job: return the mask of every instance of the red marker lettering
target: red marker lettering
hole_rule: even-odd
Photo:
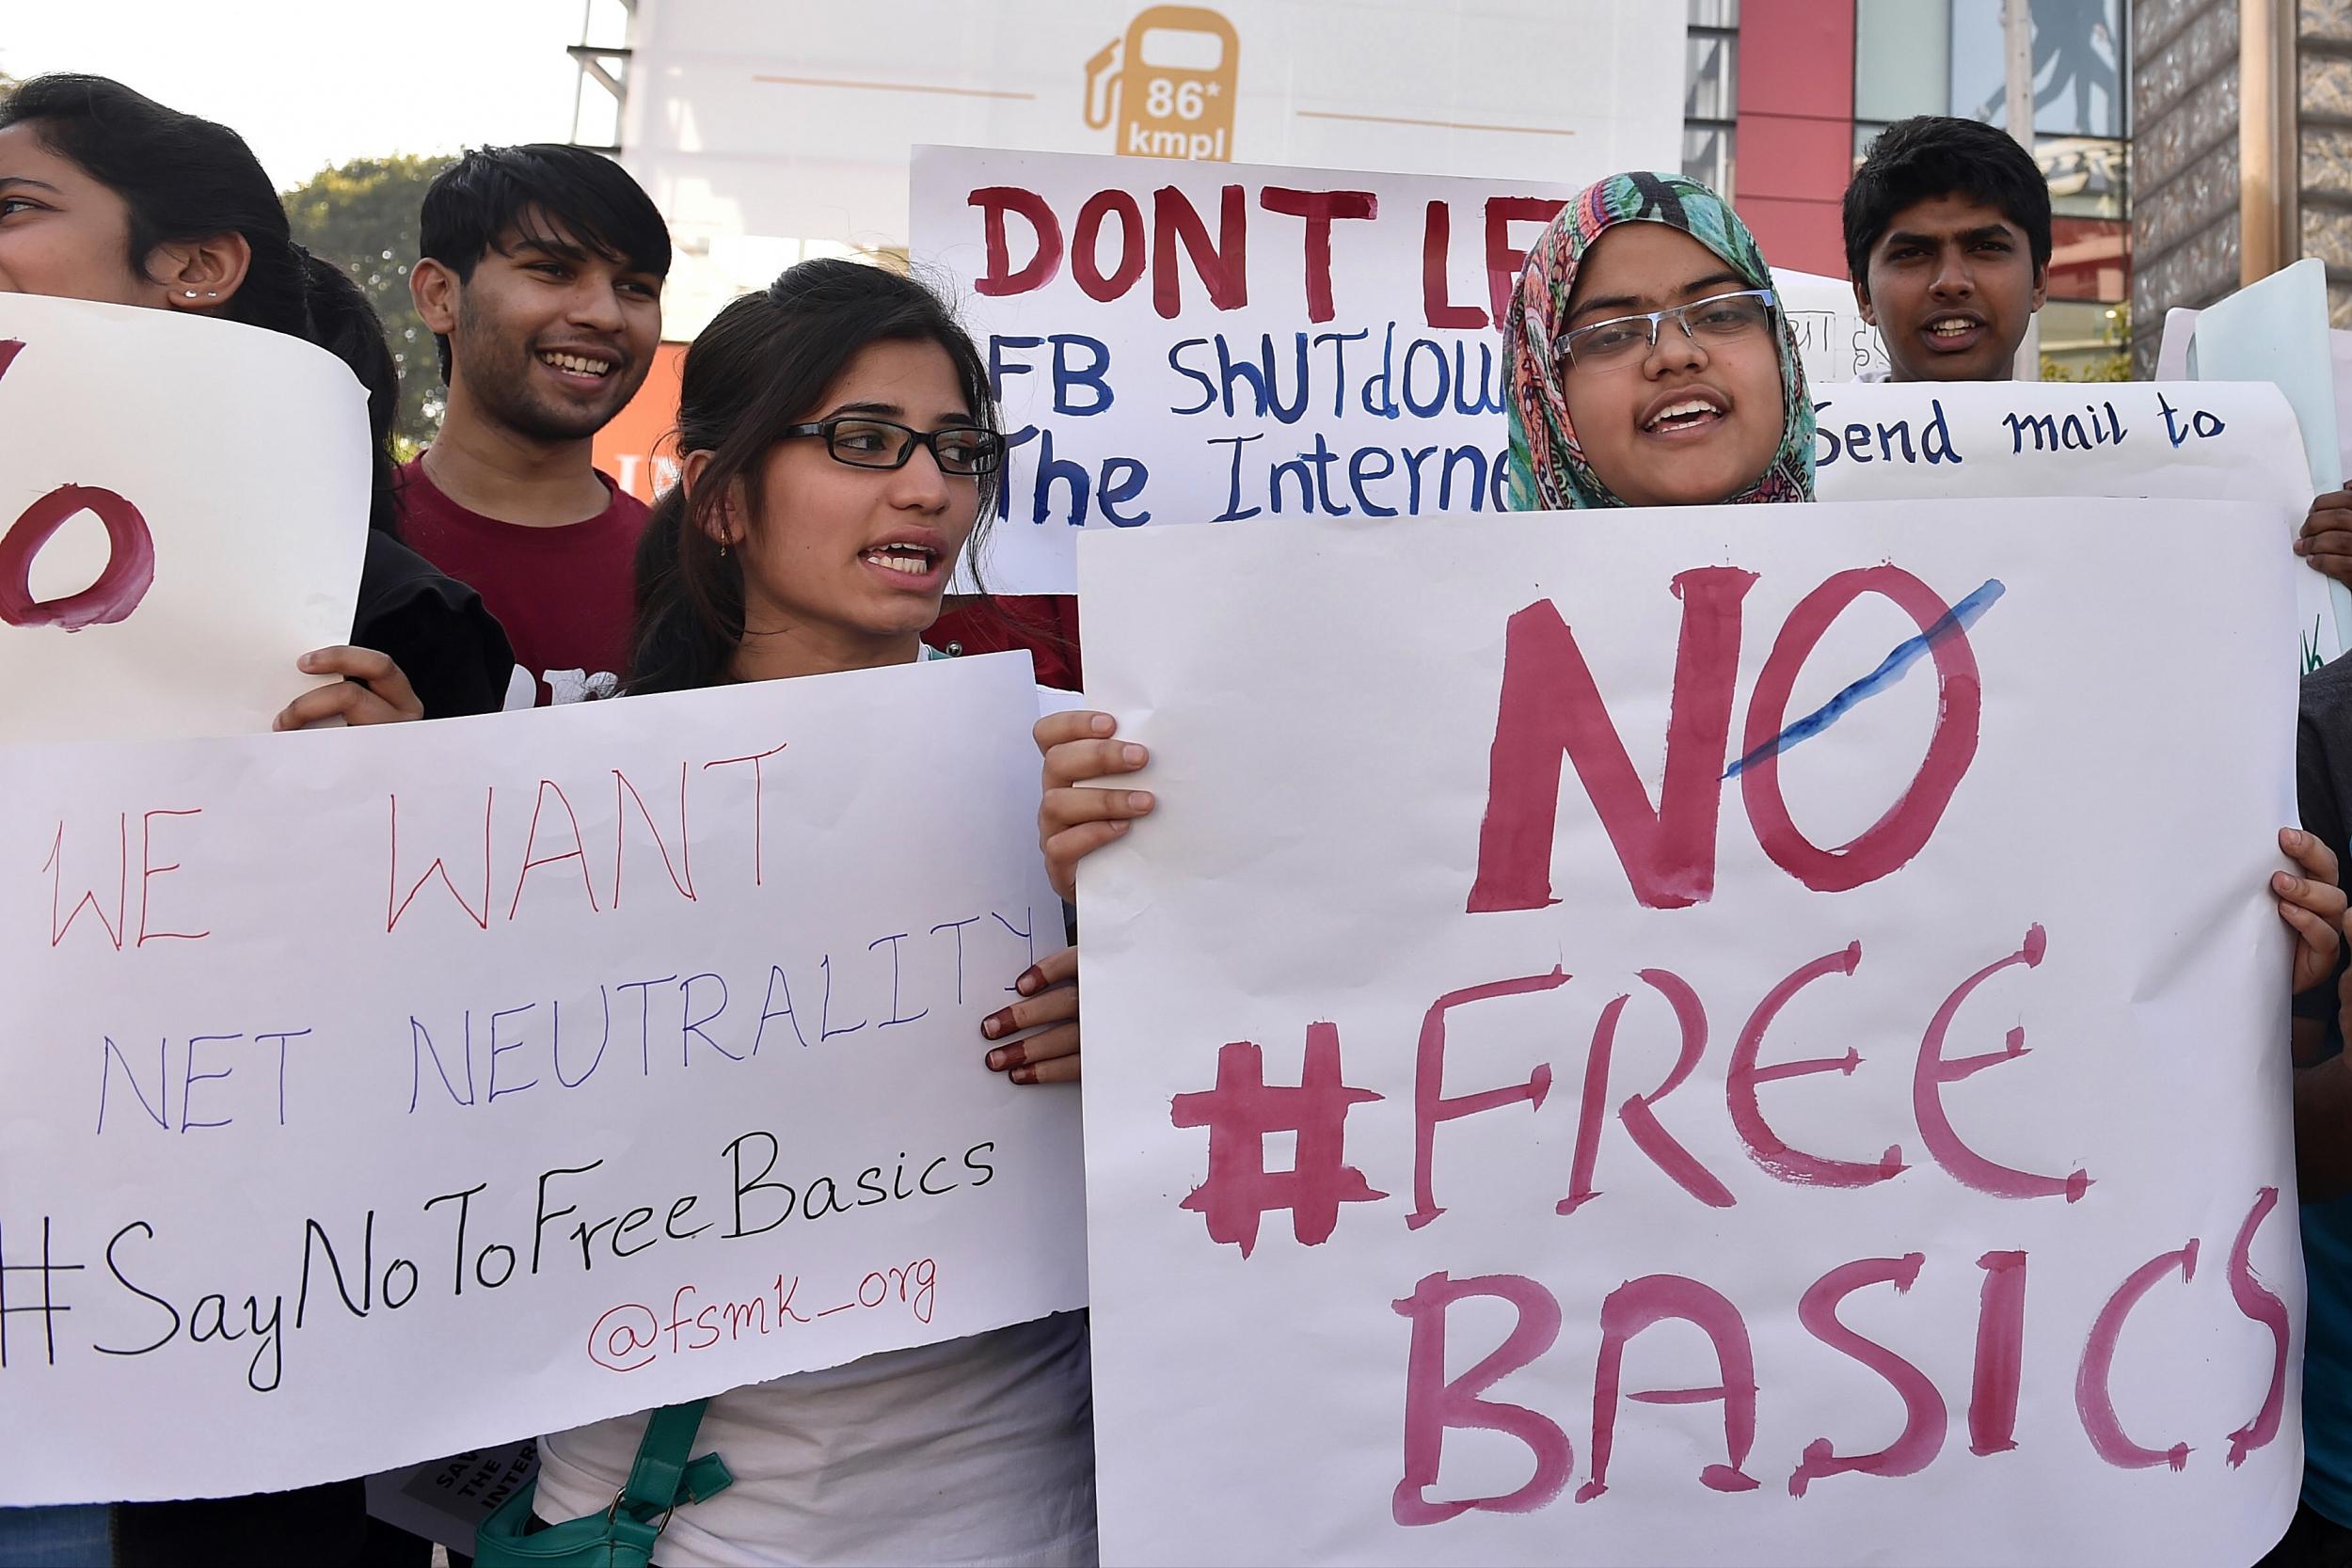
[[[210,935],[210,930],[192,932],[149,929],[152,896],[151,883],[154,878],[183,870],[179,862],[158,866],[153,860],[155,831],[154,822],[157,817],[190,817],[203,814],[200,809],[151,810],[143,814],[142,843],[141,912],[135,946],[143,946],[149,940],[199,940]]]
[[[1656,1323],[1674,1318],[1692,1323],[1708,1336],[1715,1351],[1721,1381],[1712,1385],[1627,1393],[1622,1396],[1639,1402],[1663,1404],[1722,1402],[1727,1463],[1704,1466],[1698,1480],[1711,1491],[1733,1493],[1755,1490],[1758,1483],[1740,1469],[1755,1441],[1756,1390],[1752,1342],[1737,1307],[1724,1296],[1698,1281],[1674,1275],[1654,1275],[1623,1284],[1604,1300],[1601,1317],[1602,1339],[1596,1374],[1591,1479],[1575,1495],[1578,1503],[1591,1501],[1607,1492],[1626,1344]]]
[[[1901,796],[1876,823],[1849,844],[1834,849],[1816,847],[1792,823],[1778,784],[1779,752],[1762,751],[1783,733],[1793,688],[1814,648],[1842,612],[1866,594],[1880,594],[1911,616],[1924,633],[1939,626],[1952,610],[1920,579],[1890,564],[1838,573],[1807,595],[1791,612],[1759,675],[1750,704],[1740,754],[1752,760],[1740,774],[1743,799],[1758,843],[1776,863],[1814,891],[1841,892],[1879,879],[1908,863],[1928,842],[1973,759],[1978,743],[1982,703],[1981,683],[1966,632],[1956,625],[1932,640],[1931,653],[1939,683],[1939,716],[1925,758]]]
[[[1305,191],[1271,185],[1261,190],[1260,203],[1266,210],[1302,218],[1307,225],[1303,242],[1304,291],[1311,323],[1330,321],[1334,314],[1331,274],[1331,225],[1334,220],[1371,220],[1377,215],[1377,198],[1366,191]]]
[[[2019,950],[1972,974],[1950,994],[1934,1015],[1924,1037],[1915,1073],[1914,1113],[1930,1153],[1949,1175],[1970,1188],[1998,1197],[2020,1199],[2063,1195],[2070,1203],[2082,1197],[2092,1179],[2081,1168],[2063,1178],[2039,1175],[2005,1166],[1981,1156],[1964,1143],[1954,1129],[1942,1101],[1942,1085],[2022,1057],[2027,1052],[2023,1026],[2009,1030],[2002,1050],[1951,1061],[1943,1056],[1947,1038],[1960,1008],[1979,986],[2002,970],[2021,964],[2029,969],[2039,966],[2046,951],[2046,936],[2039,924],[2029,928]]]
[[[1756,575],[1733,567],[1707,567],[1677,575],[1671,586],[1683,606],[1661,785],[1654,809],[1573,633],[1549,600],[1531,605],[1510,617],[1486,808],[1480,831],[1478,869],[1466,908],[1471,912],[1536,909],[1554,902],[1549,878],[1564,758],[1572,761],[1640,904],[1670,910],[1704,902],[1712,895],[1718,819],[1740,634],[1740,604]]]
[[[1809,1443],[1788,1484],[1791,1497],[1804,1497],[1812,1481],[1848,1472],[1893,1478],[1915,1474],[1932,1462],[1941,1449],[1948,1425],[1947,1405],[1930,1377],[1912,1362],[1845,1326],[1836,1317],[1836,1307],[1848,1294],[1870,1286],[1892,1283],[1899,1294],[1911,1290],[1924,1262],[1923,1254],[1910,1253],[1899,1259],[1863,1259],[1831,1270],[1804,1292],[1800,1301],[1799,1321],[1811,1336],[1870,1369],[1896,1389],[1905,1407],[1905,1423],[1895,1440],[1880,1450],[1852,1456],[1836,1455],[1827,1436]]]
[[[1043,198],[1018,187],[999,186],[971,191],[966,204],[981,209],[984,228],[985,271],[973,286],[978,294],[993,297],[1017,294],[1042,288],[1057,275],[1064,248],[1058,222]],[[1008,213],[1017,214],[1029,223],[1034,242],[1030,259],[1016,270],[1009,265],[1009,243],[1005,220]]]
[[[1218,241],[1212,245],[1203,220],[1181,189],[1168,185],[1153,192],[1152,299],[1155,311],[1164,319],[1176,320],[1183,309],[1177,254],[1180,245],[1188,257],[1213,308],[1222,312],[1240,309],[1248,305],[1247,251],[1247,214],[1242,185],[1223,186],[1220,202]]]
[[[2077,1374],[2075,1399],[2078,1415],[2096,1454],[2108,1465],[2121,1468],[2147,1468],[2165,1464],[2176,1472],[2184,1468],[2191,1449],[2184,1442],[2163,1450],[2139,1446],[2123,1433],[2109,1388],[2112,1364],[2123,1327],[2133,1308],[2157,1284],[2177,1268],[2184,1283],[2193,1278],[2200,1243],[2193,1238],[2182,1248],[2155,1258],[2134,1272],[2101,1309],[2089,1334]]]
[[[403,897],[399,890],[400,838],[397,795],[389,796],[389,844],[386,933],[392,931],[427,881],[437,876],[451,895],[479,928],[488,929],[491,871],[492,816],[495,788],[485,788],[483,820],[481,908],[475,910],[455,888],[443,857],[437,856]]]
[[[1123,190],[1107,189],[1091,196],[1080,210],[1072,237],[1071,259],[1073,276],[1083,292],[1097,302],[1109,302],[1124,295],[1141,276],[1149,259],[1143,216],[1134,198]],[[1105,217],[1116,215],[1120,238],[1117,261],[1107,273],[1099,266],[1100,235]]]
[[[1685,1082],[1701,1060],[1708,1039],[1708,1024],[1702,1002],[1686,981],[1664,970],[1643,970],[1639,977],[1667,999],[1679,1026],[1681,1046],[1675,1067],[1655,1091],[1628,1098],[1618,1115],[1636,1144],[1657,1166],[1692,1196],[1711,1207],[1729,1208],[1736,1202],[1732,1194],[1659,1122],[1654,1107]],[[1588,1058],[1579,1131],[1573,1158],[1570,1195],[1557,1204],[1557,1212],[1568,1214],[1599,1194],[1593,1183],[1616,1030],[1629,996],[1621,994],[1603,1008]]]
[[[1808,1059],[1757,1066],[1763,1037],[1785,1006],[1804,988],[1832,974],[1853,974],[1863,952],[1859,942],[1805,964],[1774,987],[1759,1004],[1736,1043],[1725,1077],[1730,1117],[1752,1160],[1777,1179],[1793,1184],[1836,1188],[1861,1187],[1890,1180],[1906,1169],[1899,1146],[1890,1146],[1874,1164],[1832,1159],[1794,1149],[1767,1124],[1760,1108],[1757,1085],[1769,1082],[1826,1072],[1851,1076],[1862,1062],[1857,1049],[1851,1048],[1840,1057]]]
[[[1488,314],[1476,305],[1458,305],[1451,302],[1448,266],[1451,240],[1451,205],[1443,199],[1432,199],[1426,204],[1422,255],[1422,296],[1425,321],[1432,328],[1475,330],[1489,325]]]
[[[1422,1277],[1411,1296],[1392,1303],[1392,1309],[1412,1322],[1406,1377],[1404,1474],[1392,1495],[1392,1517],[1402,1528],[1439,1524],[1473,1510],[1516,1515],[1537,1511],[1556,1498],[1573,1473],[1573,1447],[1557,1424],[1532,1409],[1478,1397],[1502,1378],[1534,1361],[1556,1342],[1562,1317],[1556,1299],[1538,1283],[1520,1275],[1497,1275],[1454,1280],[1441,1271]],[[1447,1430],[1502,1432],[1523,1443],[1534,1457],[1534,1472],[1526,1483],[1505,1496],[1438,1502],[1425,1495],[1438,1479]],[[1516,1311],[1514,1326],[1502,1343],[1455,1381],[1445,1380],[1447,1314],[1453,1303],[1477,1295],[1507,1302]]]
[[[1452,1098],[1442,1093],[1447,1012],[1459,1006],[1506,996],[1550,990],[1565,984],[1570,977],[1557,966],[1548,974],[1496,982],[1446,993],[1434,1003],[1425,1015],[1418,1044],[1415,1099],[1416,1145],[1415,1210],[1406,1220],[1409,1228],[1421,1228],[1445,1211],[1434,1201],[1432,1166],[1436,1128],[1442,1122],[1522,1101],[1539,1109],[1551,1085],[1550,1065],[1537,1064],[1526,1083]]]

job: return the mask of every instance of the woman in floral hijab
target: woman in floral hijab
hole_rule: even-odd
[[[1587,188],[1564,209],[1529,255],[1505,324],[1509,372],[1510,504],[1514,510],[1812,499],[1815,415],[1795,342],[1756,240],[1726,202],[1704,186],[1678,175],[1637,172],[1613,176]]]

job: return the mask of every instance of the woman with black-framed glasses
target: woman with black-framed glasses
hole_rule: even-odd
[[[683,364],[678,429],[682,479],[656,506],[639,548],[630,694],[915,662],[958,560],[983,534],[1004,453],[983,360],[943,304],[918,282],[878,267],[823,259],[791,267],[768,289],[731,303],[690,347]],[[660,1564],[882,1562],[1092,1563],[1096,1555],[1088,1339],[1084,1313],[1070,1313],[728,1391],[707,1403],[692,1449],[720,1454],[733,1483],[671,1513],[653,1555]],[[550,1523],[602,1513],[628,1478],[647,1424],[637,1415],[545,1437],[532,1515]],[[1056,1071],[1027,1067],[1011,1075],[1027,1084],[1075,1076],[1076,1008],[1062,959],[1047,959],[1017,979],[1026,999],[995,1017],[997,1037],[1045,1026],[1024,1042]]]
[[[951,425],[921,432],[883,420],[864,416],[840,416],[824,420],[787,427],[784,436],[822,438],[833,460],[854,467],[881,469],[901,468],[918,449],[929,450],[945,474],[961,477],[993,474],[1001,467],[1006,443],[998,433],[977,425]]]
[[[686,356],[679,419],[681,482],[658,504],[639,548],[637,610],[628,691],[658,691],[915,660],[960,555],[983,533],[1004,452],[977,350],[932,294],[912,279],[854,262],[826,261],[791,268],[766,291],[734,301],[695,341]]]

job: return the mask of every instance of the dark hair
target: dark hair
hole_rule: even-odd
[[[485,254],[498,249],[510,227],[531,241],[559,244],[541,225],[557,226],[607,262],[666,277],[673,258],[667,225],[643,188],[613,161],[585,149],[560,144],[537,143],[470,150],[433,179],[421,204],[419,254],[449,268],[463,283]],[[447,337],[437,335],[442,378],[451,376],[451,356]]]
[[[31,78],[0,103],[0,128],[29,123],[41,143],[124,199],[129,214],[128,263],[141,277],[156,245],[236,233],[251,252],[246,275],[220,312],[229,319],[304,339],[332,352],[349,366],[367,390],[373,457],[370,526],[389,533],[397,531],[389,436],[398,405],[397,368],[376,314],[355,280],[293,242],[285,211],[269,179],[242,137],[223,125],[168,108],[109,78],[60,73]]]
[[[636,607],[628,691],[688,690],[724,682],[744,631],[740,559],[721,555],[703,525],[709,509],[739,481],[752,515],[761,514],[764,459],[788,426],[811,419],[826,391],[866,347],[882,341],[932,341],[946,351],[977,421],[993,430],[998,427],[985,362],[941,297],[920,281],[882,267],[836,259],[817,259],[792,265],[764,291],[731,301],[691,344],[684,357],[675,440],[679,453],[708,450],[714,454],[691,489],[682,480],[657,501],[636,554]],[[985,539],[999,475],[978,480],[978,512],[966,560]]]
[[[1944,116],[1920,116],[1895,122],[1878,135],[1843,197],[1843,240],[1850,277],[1867,290],[1869,253],[1901,211],[1920,201],[1956,194],[1995,208],[2025,232],[2037,276],[2048,265],[2052,251],[2051,201],[2046,179],[2031,155],[2005,132],[1976,120]]]

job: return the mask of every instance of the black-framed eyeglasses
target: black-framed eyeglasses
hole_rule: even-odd
[[[787,437],[814,436],[824,438],[829,455],[838,463],[865,468],[890,470],[904,467],[918,447],[929,447],[942,472],[961,476],[993,473],[1002,464],[1007,442],[999,434],[978,426],[951,426],[927,432],[917,431],[898,423],[862,416],[846,416],[787,427],[783,433]]]
[[[1656,345],[1662,324],[1672,321],[1692,340],[1728,341],[1769,330],[1776,299],[1774,290],[1764,288],[1727,293],[1660,310],[1612,318],[1570,330],[1562,340],[1564,360],[1591,368],[1606,368],[1634,362]]]

